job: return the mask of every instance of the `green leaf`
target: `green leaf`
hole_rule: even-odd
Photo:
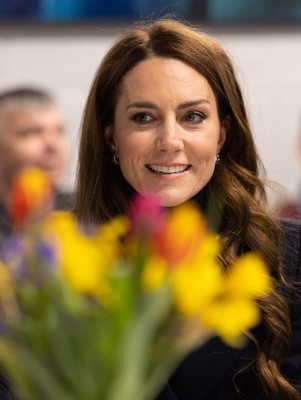
[[[139,393],[143,393],[143,389],[147,381],[148,372],[147,368],[150,362],[151,354],[148,352],[152,342],[155,338],[157,329],[170,310],[172,303],[171,293],[167,284],[164,288],[157,292],[142,297],[136,313],[119,345],[119,352],[117,356],[117,362],[119,367],[112,381],[107,395],[106,400],[120,400],[120,396],[125,400],[135,399],[140,400]],[[119,392],[122,387],[122,394]]]

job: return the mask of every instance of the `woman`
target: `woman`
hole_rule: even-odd
[[[154,193],[162,206],[172,207],[194,198],[207,213],[213,227],[217,229],[225,245],[220,260],[225,269],[242,253],[248,250],[255,250],[261,253],[271,269],[275,282],[274,291],[260,302],[263,319],[262,325],[249,334],[251,343],[242,350],[230,349],[216,339],[194,352],[181,364],[159,396],[159,400],[176,399],[255,399],[301,399],[301,344],[298,333],[298,304],[289,302],[286,297],[289,292],[295,300],[295,292],[287,285],[283,270],[284,266],[288,276],[296,278],[300,273],[297,261],[300,243],[300,227],[291,227],[287,234],[294,251],[289,250],[283,263],[284,237],[282,226],[267,213],[265,189],[259,175],[260,162],[256,151],[241,92],[231,61],[217,42],[194,28],[172,20],[163,20],[135,27],[117,41],[104,58],[96,74],[88,99],[84,115],[79,157],[78,192],[76,211],[78,218],[86,224],[102,223],[117,214],[126,212],[133,192]]]

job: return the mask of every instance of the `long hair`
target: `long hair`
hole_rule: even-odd
[[[281,237],[281,231],[277,223],[271,218],[266,210],[266,196],[263,183],[259,176],[260,162],[255,146],[242,95],[231,60],[215,39],[184,23],[169,19],[163,19],[150,23],[141,23],[135,26],[116,42],[104,58],[97,72],[88,97],[83,119],[79,158],[78,180],[76,212],[79,219],[85,223],[101,223],[120,213],[126,213],[131,192],[119,169],[112,161],[112,153],[104,138],[104,129],[114,123],[114,114],[120,85],[126,73],[143,60],[155,57],[173,58],[181,61],[192,67],[206,78],[216,97],[220,121],[226,117],[231,120],[226,140],[220,153],[221,162],[217,167],[209,184],[210,209],[220,221],[218,230],[225,246],[220,259],[225,268],[236,260],[238,255],[247,250],[255,250],[261,253],[270,267],[275,283],[273,291],[265,298],[260,301],[265,332],[265,342],[257,343],[258,351],[255,367],[263,384],[274,400],[300,399],[297,392],[280,372],[281,363],[287,354],[290,336],[290,325],[288,307],[280,288],[284,282],[281,267],[281,256],[279,252]]]

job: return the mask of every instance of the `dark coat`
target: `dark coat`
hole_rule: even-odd
[[[254,345],[250,343],[242,349],[229,348],[217,338],[213,338],[205,345],[195,351],[185,359],[173,375],[156,400],[239,400],[272,400],[261,385],[256,376],[254,368],[250,367],[236,376],[234,385],[233,378],[237,372],[251,360],[255,358],[256,353]],[[290,303],[292,327],[292,332],[290,352],[282,367],[282,372],[301,393],[301,290],[290,293]],[[301,282],[301,224],[290,221],[282,221],[287,240],[287,250],[284,262],[285,273],[290,280]],[[263,332],[259,326],[255,331],[259,339]]]

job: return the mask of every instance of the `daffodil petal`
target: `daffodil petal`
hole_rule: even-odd
[[[221,268],[217,263],[215,259],[209,259],[206,264],[199,264],[183,266],[172,270],[172,280],[171,280],[174,292],[175,302],[179,311],[185,315],[198,315],[201,309],[207,306],[208,302],[212,301],[220,294],[223,289],[223,274]]]
[[[242,256],[229,268],[228,273],[227,287],[229,292],[239,293],[244,296],[251,297],[259,297],[267,294],[272,289],[272,280],[266,265],[260,256],[253,252],[249,252]]]
[[[147,262],[143,271],[142,278],[142,287],[146,290],[152,291],[160,289],[166,280],[168,271],[168,267],[165,260],[159,257],[150,257]]]
[[[229,343],[234,341],[242,335],[244,331],[257,325],[260,321],[260,315],[259,308],[255,302],[244,299],[224,299],[223,301],[215,302],[208,306],[200,315],[201,320],[205,325],[210,327],[224,340]]]

